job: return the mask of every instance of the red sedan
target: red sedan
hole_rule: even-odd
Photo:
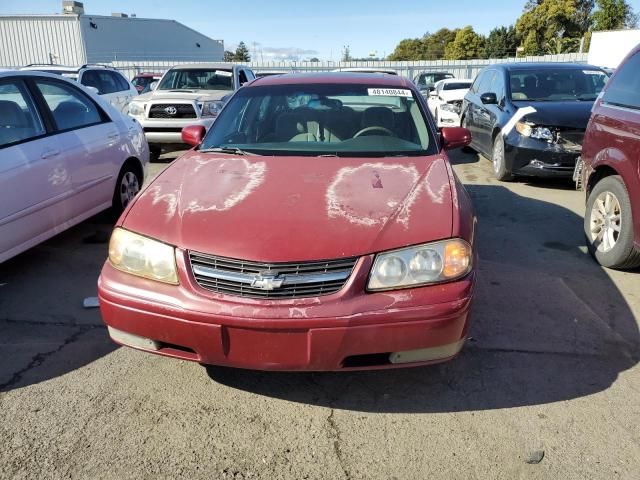
[[[267,77],[246,85],[231,98],[206,136],[203,127],[185,127],[182,139],[196,147],[174,162],[138,196],[118,221],[111,239],[108,258],[98,282],[101,312],[114,342],[154,353],[203,363],[264,370],[338,370],[410,366],[447,361],[458,354],[466,339],[476,276],[474,238],[475,220],[469,196],[451,169],[445,150],[468,145],[471,135],[463,128],[436,129],[425,102],[413,84],[401,77],[358,74],[320,74]]]

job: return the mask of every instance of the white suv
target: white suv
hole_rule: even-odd
[[[0,263],[109,207],[120,213],[131,202],[143,183],[145,169],[149,159],[149,153],[142,129],[136,121],[116,110],[94,93],[80,87],[77,83],[59,76],[38,72],[10,71],[0,73]]]
[[[139,96],[130,103],[128,113],[142,124],[150,147],[152,158],[159,156],[162,145],[182,144],[181,133],[182,128],[189,125],[201,125],[208,129],[230,96],[244,84],[255,79],[254,73],[246,66],[227,63],[206,63],[174,66],[165,73],[153,91]]]
[[[22,68],[22,70],[40,71],[59,75],[74,80],[83,85],[92,89],[99,95],[121,112],[126,113],[128,108],[129,102],[138,95],[137,89],[119,72],[115,69],[105,66],[97,64],[95,65],[89,64],[78,67],[44,64],[33,64]]]

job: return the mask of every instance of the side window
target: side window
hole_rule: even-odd
[[[106,94],[115,93],[121,90],[117,82],[117,79],[113,73],[109,71],[96,71],[100,79],[100,82],[102,86],[101,90],[103,94]]]
[[[496,94],[499,103],[504,97],[505,95],[505,89],[503,75],[501,71],[496,71],[493,77],[493,81],[489,91]]]
[[[35,107],[23,82],[17,80],[0,83],[0,148],[19,142],[45,134],[45,130]]]
[[[640,52],[627,61],[616,73],[608,85],[603,98],[604,103],[636,109],[640,109]]]
[[[97,89],[99,94],[104,94],[103,87],[100,79],[98,73],[94,70],[88,70],[83,72],[81,80],[81,84],[88,87],[93,87]]]
[[[491,92],[493,82],[496,72],[493,70],[488,70],[483,76],[478,86],[478,93],[481,95],[488,92]]]
[[[112,76],[118,88],[118,91],[125,91],[130,89],[129,83],[128,82],[120,73],[113,71],[109,72],[104,72]]]
[[[241,86],[248,81],[244,70],[240,70],[239,73],[239,82]]]
[[[103,122],[105,117],[94,103],[79,90],[69,85],[53,81],[43,80],[36,80],[36,84],[49,108],[52,114],[58,130],[67,130],[81,128]]]
[[[249,81],[254,80],[256,78],[252,70],[245,70],[246,74]]]

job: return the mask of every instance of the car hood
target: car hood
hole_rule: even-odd
[[[203,90],[183,91],[161,90],[157,90],[138,96],[135,100],[142,101],[156,101],[160,100],[165,101],[197,101],[218,100],[222,100],[234,93],[228,90]]]
[[[468,88],[464,89],[448,90],[443,90],[440,92],[440,96],[443,100],[448,102],[458,100],[462,101],[469,90]]]
[[[125,228],[186,249],[246,260],[277,262],[315,260],[357,256],[450,237],[452,230],[452,192],[446,160],[443,156],[364,159],[329,157],[299,157],[235,156],[220,154],[204,154],[194,151],[177,160],[139,195],[123,222]]]
[[[528,107],[533,107],[537,112],[527,114],[523,119],[537,125],[574,128],[583,130],[587,127],[594,101],[546,102],[522,102],[518,101],[513,103],[519,108]]]

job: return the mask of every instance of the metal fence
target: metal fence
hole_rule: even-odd
[[[573,53],[569,54],[550,55],[516,58],[464,60],[453,61],[449,60],[429,61],[364,61],[342,62],[338,61],[306,62],[282,61],[246,62],[256,72],[269,70],[287,72],[317,72],[337,70],[348,68],[381,68],[394,69],[400,75],[413,79],[418,73],[433,71],[446,71],[452,73],[455,77],[473,79],[481,69],[489,65],[499,63],[530,62],[587,63],[587,54]],[[137,74],[143,72],[153,72],[162,73],[174,65],[181,64],[198,63],[183,61],[114,61],[107,64],[119,70],[128,78],[132,78]]]

